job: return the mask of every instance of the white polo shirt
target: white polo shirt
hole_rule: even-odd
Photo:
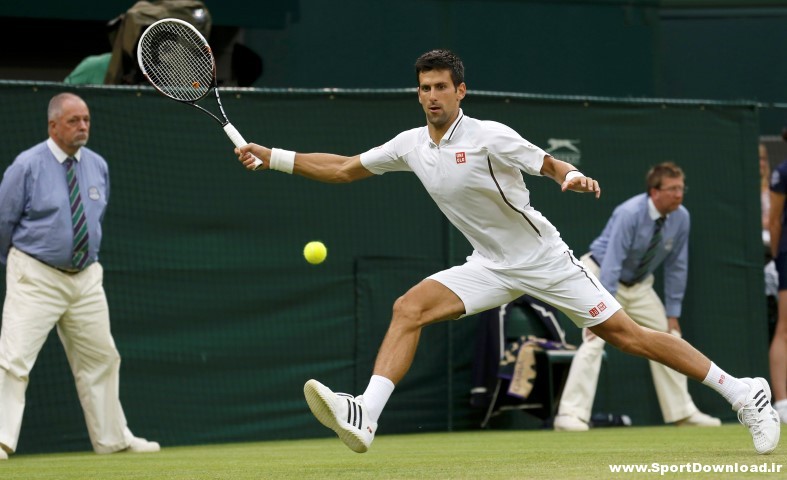
[[[522,173],[539,176],[546,153],[523,138],[512,129],[498,122],[477,120],[467,116],[460,110],[458,117],[438,145],[432,141],[425,126],[403,132],[383,145],[361,154],[361,163],[375,175],[395,171],[410,171],[416,174],[429,194],[453,225],[463,233],[475,250],[470,258],[492,269],[535,267],[568,250],[555,227],[539,212],[530,205],[530,193],[525,184]]]

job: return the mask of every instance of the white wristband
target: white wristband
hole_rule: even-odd
[[[565,177],[564,181],[568,181],[574,178],[578,177],[582,177],[586,176],[579,171],[577,170],[570,170],[565,176]]]
[[[271,154],[269,165],[270,169],[284,172],[289,174],[293,173],[296,152],[277,148],[273,148]]]

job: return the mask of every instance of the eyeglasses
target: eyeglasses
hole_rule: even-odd
[[[687,193],[689,189],[688,186],[671,186],[673,187],[660,188],[657,190],[663,191],[667,191],[674,194],[679,193]]]

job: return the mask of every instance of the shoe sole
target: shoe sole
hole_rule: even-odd
[[[133,448],[129,447],[126,451],[130,453],[156,453],[161,451],[159,444],[154,446],[152,446],[140,448]]]
[[[311,411],[321,424],[335,432],[346,446],[355,452],[359,453],[363,453],[368,450],[368,446],[364,444],[363,439],[352,430],[348,430],[337,420],[335,411],[331,400],[328,396],[327,388],[315,380],[308,380],[304,386],[304,394],[308,405]]]
[[[563,427],[559,427],[555,426],[553,431],[562,432],[584,432],[589,431],[589,426],[586,428],[581,428]]]

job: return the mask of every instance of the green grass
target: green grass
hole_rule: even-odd
[[[748,432],[742,426],[729,424],[718,428],[638,427],[595,429],[585,433],[558,433],[550,431],[487,431],[402,435],[379,435],[368,454],[354,454],[335,437],[320,439],[181,447],[166,447],[158,454],[128,454],[96,455],[92,453],[13,455],[9,461],[0,462],[0,479],[58,479],[175,479],[179,480],[310,479],[547,479],[657,479],[747,479],[787,478],[787,447],[781,445],[772,455],[760,456],[754,452]],[[705,465],[737,463],[745,466],[768,464],[782,465],[781,473],[650,473],[610,473],[609,464],[657,464],[666,466],[697,463]]]

